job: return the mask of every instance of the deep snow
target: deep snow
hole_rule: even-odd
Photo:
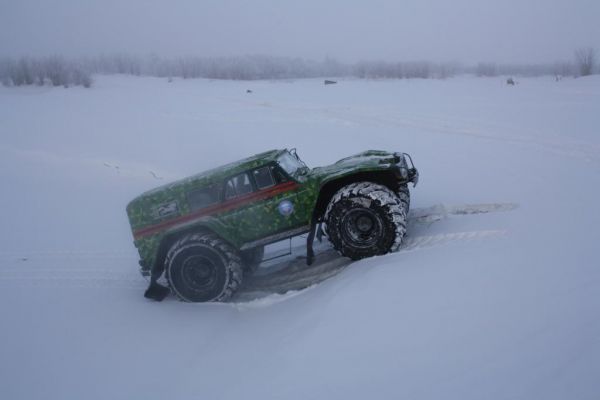
[[[0,174],[3,190],[0,200],[0,384],[3,398],[109,399],[153,398],[424,399],[596,399],[600,392],[600,271],[597,253],[600,189],[600,76],[556,82],[551,78],[521,79],[516,87],[505,86],[503,79],[468,78],[390,81],[342,80],[325,88],[320,80],[238,82],[116,77],[97,77],[93,89],[0,88]],[[386,149],[410,152],[422,176],[412,198],[413,211],[405,245],[399,253],[349,264],[334,257],[334,276],[305,290],[267,296],[250,291],[230,304],[185,304],[171,299],[158,304],[141,297],[146,283],[137,272],[137,260],[124,210],[128,201],[141,192],[168,181],[270,148],[295,147],[309,166],[323,165],[365,149]],[[302,239],[297,239],[294,255],[270,268],[299,268]],[[320,263],[330,262],[328,246],[320,245]],[[271,273],[263,266],[258,277]]]

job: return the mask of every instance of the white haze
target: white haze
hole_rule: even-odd
[[[413,0],[327,1],[227,0],[123,1],[26,0],[14,1],[0,0],[0,55],[9,56],[63,54],[69,56],[83,56],[110,53],[146,54],[153,53],[169,57],[187,55],[218,56],[262,54],[320,59],[329,56],[344,62],[354,62],[362,59],[456,61],[471,63],[481,61],[512,63],[552,62],[571,58],[574,49],[588,46],[597,47],[600,34],[600,2],[589,0],[551,1],[532,0],[478,1]]]

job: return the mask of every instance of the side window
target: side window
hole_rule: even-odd
[[[207,187],[195,190],[188,192],[187,197],[191,212],[211,205],[219,202],[220,198],[221,185],[212,185]]]
[[[280,168],[276,166],[270,167],[271,169],[272,175],[274,179],[276,184],[282,183],[287,181],[288,179],[287,178]]]
[[[247,173],[243,173],[232,178],[226,183],[225,196],[226,199],[230,199],[239,196],[252,192],[253,190],[249,177]]]
[[[259,190],[271,187],[275,185],[275,183],[271,173],[270,167],[266,166],[253,171],[253,175],[257,186]]]
[[[233,180],[229,180],[228,182],[227,180],[225,191],[225,198],[226,200],[232,198],[236,196],[235,187]]]

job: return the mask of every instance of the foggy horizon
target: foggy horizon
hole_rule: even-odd
[[[27,0],[18,3],[0,2],[0,57],[63,55],[69,57],[83,57],[107,54],[155,55],[167,58],[185,56],[218,57],[262,55],[320,60],[328,57],[344,63],[353,63],[365,60],[454,62],[468,64],[487,62],[511,64],[540,64],[573,59],[574,50],[583,47],[598,47],[596,40],[600,35],[600,25],[595,22],[600,14],[600,4],[587,0],[542,2],[509,0],[501,3],[459,0],[450,4],[441,0],[396,2],[388,0],[361,2],[330,1],[325,4],[312,0],[301,3],[283,4],[272,0],[244,1],[206,1],[201,4],[187,0],[167,3],[137,0],[123,4],[114,0],[82,4],[76,1],[60,0],[51,3]]]

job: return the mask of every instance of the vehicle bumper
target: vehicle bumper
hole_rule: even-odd
[[[413,186],[416,186],[419,180],[419,173],[414,164],[409,154],[405,153],[395,153],[396,167],[396,173],[400,182],[403,183],[413,183]]]

